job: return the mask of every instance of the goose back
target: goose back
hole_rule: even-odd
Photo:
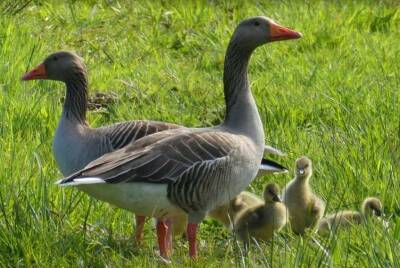
[[[145,136],[158,132],[166,130],[179,128],[180,126],[175,124],[162,122],[141,120],[125,122],[115,124],[99,128],[91,128],[86,125],[78,124],[76,122],[69,120],[63,115],[55,132],[53,144],[53,152],[61,172],[66,176],[71,174],[85,167],[90,162],[107,153],[120,149],[137,140]]]

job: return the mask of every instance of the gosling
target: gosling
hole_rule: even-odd
[[[289,212],[289,220],[292,230],[297,234],[304,234],[308,229],[314,231],[319,221],[324,214],[325,206],[324,202],[317,196],[313,192],[310,186],[309,181],[312,174],[312,163],[310,159],[305,156],[303,156],[296,160],[296,171],[295,178],[287,184],[283,192],[283,201]]]
[[[260,205],[264,204],[263,200],[257,196],[249,192],[244,191],[237,195],[234,199],[227,203],[217,207],[209,212],[209,217],[218,221],[222,224],[229,229],[233,229],[233,224],[240,213],[246,209]]]
[[[361,212],[356,211],[352,211],[346,210],[331,214],[327,216],[321,220],[318,226],[318,233],[322,235],[328,234],[331,231],[333,231],[340,227],[343,228],[347,228],[353,225],[360,225],[363,221],[368,219],[373,216],[380,217],[382,214],[382,204],[378,198],[372,197],[368,197],[363,201],[361,208]]]
[[[247,250],[250,242],[250,239],[253,238],[259,241],[270,241],[274,233],[280,231],[286,224],[288,219],[287,214],[287,210],[285,206],[282,202],[279,196],[279,187],[273,183],[269,183],[264,190],[264,197],[265,203],[263,204],[248,208],[238,215],[234,225],[234,229],[238,239],[244,242],[245,249]]]

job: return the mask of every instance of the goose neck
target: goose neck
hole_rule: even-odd
[[[229,128],[235,131],[246,135],[253,139],[257,145],[264,146],[264,133],[262,124],[255,101],[250,90],[247,70],[252,51],[248,49],[240,47],[233,39],[229,45],[225,56],[224,75],[224,90],[226,106],[226,114],[224,124]]]
[[[228,47],[225,58],[224,69],[224,76],[223,80],[224,84],[224,90],[226,106],[226,113],[228,117],[232,109],[240,98],[244,95],[248,95],[249,89],[248,75],[247,73],[248,65],[251,55],[251,51],[240,49],[239,45],[235,41],[231,41]]]
[[[88,96],[88,88],[87,90],[88,85],[86,75],[84,71],[78,71],[74,73],[71,79],[69,79],[65,82],[66,84],[66,96],[63,107],[63,116],[70,121],[77,122],[77,123],[86,125],[86,116]]]

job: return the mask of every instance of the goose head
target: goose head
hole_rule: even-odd
[[[47,57],[44,61],[35,68],[25,74],[22,78],[22,80],[26,80],[43,79],[59,81],[66,82],[71,79],[78,73],[85,74],[85,69],[82,60],[79,56],[74,53],[65,51],[61,51],[52,54]]]
[[[242,21],[237,27],[233,35],[232,40],[244,50],[252,51],[259,46],[270,42],[283,40],[296,39],[302,37],[301,33],[295,31],[284,27],[276,23],[272,19],[262,16],[254,17]]]
[[[278,185],[274,183],[270,183],[265,186],[264,193],[264,200],[266,204],[268,203],[281,202],[283,202],[282,201],[279,195],[280,191],[279,187]]]
[[[373,197],[369,197],[364,200],[362,208],[364,216],[382,216],[383,212],[382,214],[383,207],[382,209],[382,204],[378,198]]]
[[[312,174],[312,162],[308,157],[304,156],[302,156],[296,160],[296,177],[301,179],[305,179],[309,178]]]

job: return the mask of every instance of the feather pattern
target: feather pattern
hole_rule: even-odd
[[[162,122],[141,120],[132,121],[115,124],[109,126],[103,127],[98,129],[99,134],[104,134],[114,150],[120,149],[137,140],[148,135],[162,131],[172,129],[179,128],[180,126],[175,124]]]
[[[179,133],[177,130],[177,135],[170,136],[166,138],[162,134],[155,137],[150,136],[143,139],[150,139],[154,142],[150,145],[144,143],[144,147],[139,147],[138,144],[133,144],[126,147],[111,154],[107,154],[94,161],[84,169],[69,178],[88,177],[102,177],[107,183],[128,182],[144,182],[156,183],[175,182],[176,178],[182,175],[191,168],[195,169],[196,164],[203,164],[207,167],[206,161],[211,161],[228,156],[230,152],[235,146],[234,135],[228,133],[216,132],[192,133]],[[155,141],[158,136],[161,140]]]
[[[248,145],[246,137],[225,132],[213,130],[189,132],[184,129],[178,129],[170,131],[162,132],[147,136],[137,142],[117,151],[103,156],[89,164],[86,168],[61,181],[60,185],[70,183],[77,179],[94,177],[102,179],[109,184],[141,182],[161,184],[168,184],[167,195],[171,201],[187,212],[208,209],[211,199],[220,202],[227,198],[220,197],[218,191],[210,190],[225,188],[229,186],[232,169],[228,167],[235,164],[237,151],[253,147]],[[247,161],[243,158],[242,163]]]

